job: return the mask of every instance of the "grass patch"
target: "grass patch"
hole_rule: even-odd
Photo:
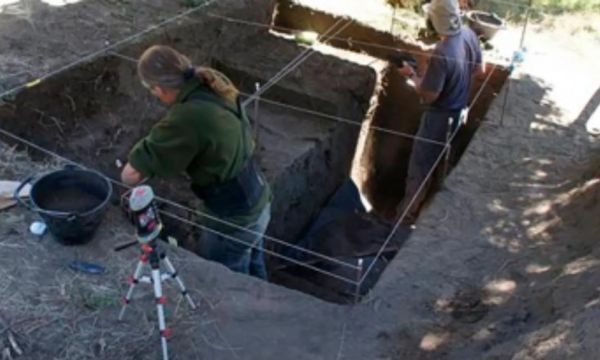
[[[532,0],[531,19],[535,21],[541,21],[549,15],[557,15],[574,13],[593,12],[600,12],[600,0]],[[530,2],[529,0],[504,0],[500,1],[490,0],[478,0],[476,8],[479,10],[495,13],[510,22],[520,22],[525,18],[526,10]]]
[[[600,10],[600,0],[534,0],[534,6],[546,7],[549,12],[553,10],[563,12],[583,11],[594,10]]]

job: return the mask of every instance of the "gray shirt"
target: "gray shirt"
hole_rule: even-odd
[[[430,60],[429,65],[421,84],[423,90],[441,94],[430,106],[431,109],[446,111],[459,110],[467,106],[473,73],[478,69],[482,62],[482,55],[479,40],[473,31],[464,26],[459,33],[438,43]]]

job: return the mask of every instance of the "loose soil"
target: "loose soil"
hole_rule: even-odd
[[[59,189],[40,198],[37,202],[40,209],[52,211],[75,213],[83,213],[92,210],[102,203],[105,199],[102,198],[93,193],[84,190],[80,188],[67,188],[65,189]]]

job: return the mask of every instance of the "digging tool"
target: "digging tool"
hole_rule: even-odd
[[[134,188],[131,192],[128,201],[135,224],[137,241],[141,246],[141,255],[134,273],[129,280],[129,288],[123,300],[123,305],[118,318],[122,320],[128,305],[131,301],[134,290],[137,284],[142,283],[153,285],[157,310],[163,360],[169,360],[167,340],[172,333],[171,329],[166,327],[164,309],[167,299],[162,290],[162,282],[168,279],[176,280],[182,294],[186,299],[192,309],[196,307],[177,271],[167,256],[166,251],[159,246],[159,240],[163,227],[154,198],[154,193],[151,187],[145,185]],[[151,269],[151,276],[141,274],[148,264]],[[165,265],[166,272],[161,271],[161,263]],[[122,247],[122,249],[132,246],[135,242],[131,245]]]

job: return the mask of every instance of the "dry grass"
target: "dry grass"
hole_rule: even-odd
[[[58,168],[63,164],[55,159],[50,159],[38,162],[32,162],[30,157],[26,152],[19,149],[15,146],[11,146],[2,142],[0,137],[0,177],[4,180],[21,180],[28,176],[45,172]]]
[[[600,0],[533,0],[531,11],[530,10],[531,17],[534,21],[541,22],[549,18],[561,15],[570,14],[583,14],[596,13],[600,12]],[[500,1],[476,0],[476,8],[480,10],[491,12],[497,14],[511,22],[520,23],[524,20],[526,12],[530,2],[529,0],[516,0]]]
[[[0,271],[0,296],[2,303],[0,310],[0,359],[14,359],[31,354],[44,354],[55,359],[68,359],[113,358],[111,354],[122,354],[124,348],[139,352],[146,345],[149,335],[147,331],[137,337],[129,330],[120,332],[101,314],[108,309],[118,309],[122,281],[131,270],[129,263],[110,266],[113,273],[110,278],[91,279],[68,269],[62,261],[60,265],[56,263],[56,256],[50,256],[47,252],[49,237],[36,241],[27,232],[27,225],[33,216],[17,209],[2,212],[0,219],[0,256],[4,259]],[[0,178],[19,180],[33,174],[40,174],[60,167],[61,163],[53,160],[33,162],[27,153],[0,142]],[[153,325],[146,318],[144,330],[153,329]],[[65,248],[65,254],[71,253]],[[58,257],[65,256],[59,252]]]
[[[151,287],[139,286],[134,295],[134,303],[130,306],[123,322],[117,320],[120,304],[119,300],[126,289],[125,281],[134,269],[137,259],[135,250],[117,253],[100,249],[110,241],[116,243],[131,239],[131,227],[117,210],[108,213],[92,244],[80,248],[64,247],[53,241],[47,236],[40,240],[28,234],[28,225],[35,216],[18,207],[0,213],[0,256],[3,260],[0,269],[0,359],[62,359],[66,360],[93,359],[142,359],[159,351],[157,322]],[[189,284],[192,295],[198,304],[204,304],[200,312],[190,312],[186,302],[182,301],[175,283],[166,283],[164,291],[173,301],[167,305],[166,310],[169,325],[175,327],[177,333],[193,328],[193,333],[200,336],[205,344],[198,344],[199,349],[208,346],[214,350],[232,353],[233,359],[241,357],[223,336],[214,320],[206,321],[209,312],[216,311],[220,303],[213,298],[209,298]],[[43,173],[62,167],[59,161],[32,161],[27,152],[0,142],[0,179],[20,180],[30,175]],[[93,276],[73,271],[66,265],[74,259],[93,262],[105,266],[109,273],[104,276]],[[185,268],[190,259],[175,251],[170,251],[171,258],[187,280]]]
[[[565,35],[576,36],[578,42],[590,42],[600,43],[600,13],[596,12],[578,12],[547,17],[536,26],[536,30],[540,32],[556,32]]]

